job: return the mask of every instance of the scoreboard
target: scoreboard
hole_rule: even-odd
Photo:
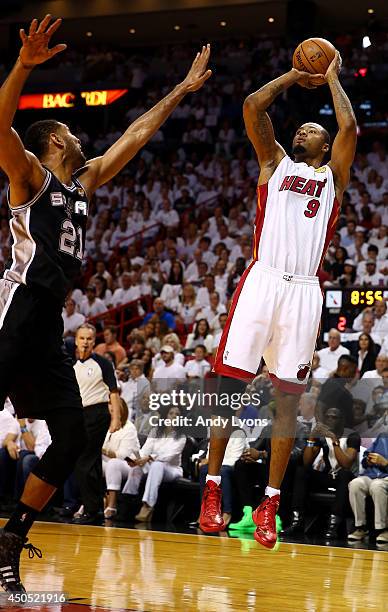
[[[342,332],[352,327],[353,322],[360,312],[367,307],[373,307],[376,302],[384,300],[388,301],[388,288],[374,287],[366,287],[339,288],[329,288],[324,290],[324,298],[322,314],[322,332],[327,332],[330,328],[335,328]]]

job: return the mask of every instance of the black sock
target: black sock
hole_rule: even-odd
[[[25,538],[33,523],[36,519],[39,513],[40,512],[26,505],[19,501],[17,507],[4,527],[4,530],[15,534]]]

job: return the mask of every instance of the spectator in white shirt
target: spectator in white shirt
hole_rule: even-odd
[[[164,285],[160,295],[161,298],[164,302],[167,308],[175,312],[178,310],[179,304],[179,296],[182,290],[183,278],[183,267],[180,261],[176,260],[171,263],[171,266],[167,281]]]
[[[95,275],[93,283],[96,288],[96,297],[102,300],[105,305],[107,310],[112,307],[112,293],[110,289],[108,289],[107,282],[103,276]]]
[[[94,285],[88,285],[86,289],[86,296],[82,300],[80,306],[80,312],[87,318],[91,318],[103,313],[105,313],[107,309],[104,303],[101,299],[96,297],[96,289]]]
[[[325,379],[329,376],[330,372],[330,371],[320,365],[320,359],[319,352],[314,352],[313,358],[312,360],[311,377],[319,381],[320,379],[324,380]]]
[[[210,306],[210,296],[215,290],[215,285],[214,276],[211,274],[206,274],[203,280],[203,286],[199,288],[197,295],[197,302],[200,307],[205,308]]]
[[[188,379],[197,379],[204,378],[211,368],[210,363],[206,359],[207,351],[205,346],[200,344],[195,347],[194,353],[194,359],[189,360],[185,365],[186,374]]]
[[[75,336],[77,329],[81,325],[85,322],[85,316],[82,314],[76,311],[76,303],[72,298],[68,298],[65,303],[65,307],[62,313],[62,316],[64,324],[64,337]]]
[[[367,334],[372,338],[373,342],[379,345],[381,344],[381,339],[379,334],[372,333],[372,329],[374,324],[374,315],[373,311],[363,312],[361,327],[361,331],[353,333],[343,333],[342,338],[343,342],[358,341],[362,334]]]
[[[217,259],[215,255],[210,251],[211,240],[208,236],[204,236],[199,240],[198,245],[199,248],[202,252],[202,260],[208,265],[209,269],[213,266]]]
[[[361,275],[359,279],[359,284],[363,286],[378,286],[384,284],[385,280],[383,275],[376,271],[376,262],[373,260],[367,260],[366,265],[366,273]]]
[[[382,379],[382,373],[388,366],[388,354],[383,354],[380,352],[376,359],[375,363],[376,369],[374,370],[367,371],[363,374],[362,379],[378,379],[381,383]]]
[[[352,259],[357,263],[361,262],[364,260],[368,259],[368,244],[365,240],[365,230],[361,230],[357,229],[355,235],[354,242],[347,247],[348,257]]]
[[[222,242],[230,252],[235,245],[235,240],[229,236],[228,227],[224,224],[219,224],[217,231],[214,235],[211,245],[211,248],[214,249],[216,245]]]
[[[201,190],[196,199],[197,206],[204,204],[208,204],[213,201],[218,197],[218,193],[214,187],[214,181],[208,177],[204,182],[204,189]]]
[[[369,312],[373,312],[374,316],[374,323],[372,329],[372,333],[378,334],[382,337],[388,334],[388,323],[387,304],[386,300],[377,301],[373,307],[374,308],[369,307],[365,308],[356,318],[353,323],[353,329],[357,331],[361,331],[362,327],[362,322],[364,314]]]
[[[250,246],[250,239],[249,235],[245,234],[244,234],[240,236],[237,236],[235,241],[235,245],[232,249],[229,258],[232,263],[235,263],[237,259],[243,256],[243,252],[242,250],[244,246]]]
[[[196,318],[197,320],[202,319],[206,319],[210,325],[213,321],[215,317],[217,317],[221,314],[226,312],[226,307],[220,303],[220,298],[219,293],[216,291],[210,294],[210,305],[199,312]]]
[[[136,228],[131,231],[129,231],[128,227],[128,223],[127,219],[121,219],[118,224],[118,226],[113,232],[110,241],[110,246],[112,249],[116,247],[123,248],[128,247],[133,239],[128,236],[136,231]]]
[[[183,475],[181,464],[182,452],[186,443],[186,437],[180,433],[178,427],[174,424],[174,419],[179,418],[180,412],[178,408],[172,406],[165,417],[159,417],[161,422],[159,426],[151,430],[144,445],[140,451],[141,458],[130,462],[131,467],[123,491],[136,496],[143,474],[147,474],[147,478],[140,511],[136,516],[135,520],[141,522],[151,521],[154,507],[157,501],[159,489],[162,482],[172,482]]]
[[[375,262],[377,272],[379,272],[384,268],[386,264],[379,256],[379,250],[377,246],[370,243],[367,248],[367,256],[364,260],[359,262],[357,266],[357,274],[359,278],[367,272],[366,266],[368,261],[372,261]]]
[[[200,318],[196,323],[193,332],[188,335],[186,342],[185,349],[193,351],[197,345],[204,345],[209,353],[213,352],[212,351],[213,341],[213,337],[210,333],[210,326],[206,318]]]
[[[120,402],[120,416],[121,428],[112,433],[108,431],[102,449],[102,466],[105,479],[108,497],[104,513],[105,518],[113,518],[117,513],[117,499],[118,493],[121,489],[123,479],[127,479],[130,469],[128,463],[128,459],[135,460],[139,458],[140,446],[136,429],[134,425],[128,418],[128,408],[125,401],[121,397]]]
[[[225,297],[229,275],[228,264],[228,252],[225,248],[220,252],[223,253],[223,258],[218,260],[215,266],[214,271],[214,276],[216,289],[223,298]]]
[[[174,364],[181,365],[183,366],[185,358],[181,351],[182,347],[179,338],[177,334],[173,332],[166,334],[163,338],[163,345],[172,347],[174,354]],[[163,360],[161,356],[161,351],[153,357],[152,363],[154,370],[163,365]]]
[[[106,264],[104,260],[97,260],[95,266],[96,273],[89,280],[90,284],[93,284],[96,277],[101,276],[107,281],[107,285],[109,289],[112,289],[113,282],[113,278],[106,268]]]
[[[141,297],[140,285],[137,281],[139,276],[134,273],[124,272],[121,276],[121,287],[117,288],[114,292],[112,300],[112,304],[115,308],[122,305],[138,299]]]
[[[162,202],[162,210],[156,214],[156,221],[160,223],[166,227],[170,229],[176,229],[179,225],[179,216],[176,210],[172,209],[171,204],[168,198],[164,198]]]
[[[180,297],[180,302],[177,308],[177,322],[181,323],[186,326],[191,325],[195,320],[195,318],[200,308],[197,304],[195,291],[194,286],[186,282],[183,286]]]
[[[318,355],[320,360],[320,366],[330,373],[336,370],[338,363],[338,359],[343,355],[349,355],[349,350],[341,345],[341,335],[339,331],[334,328],[329,330],[328,339],[328,347],[318,351]]]
[[[216,234],[218,226],[222,223],[222,224],[226,225],[228,221],[228,220],[223,214],[223,210],[221,206],[217,206],[214,210],[214,214],[213,216],[209,218],[209,231],[207,232],[209,236],[213,236]]]
[[[199,248],[194,251],[193,260],[187,267],[185,271],[185,281],[190,282],[194,282],[198,280],[199,276],[199,272],[198,265],[203,261],[202,256],[202,252]]]
[[[127,404],[130,420],[134,422],[140,411],[140,407],[144,396],[149,394],[150,390],[150,384],[148,380],[144,375],[144,363],[139,359],[132,359],[132,360],[127,368],[129,375],[125,381],[125,376],[120,375],[120,382],[121,396]]]
[[[177,387],[186,380],[186,373],[184,367],[174,361],[174,350],[171,345],[166,344],[161,347],[160,353],[163,364],[157,367],[153,373],[152,380],[153,389],[157,392],[167,392]]]
[[[378,229],[376,234],[371,236],[369,240],[369,244],[372,245],[372,244],[376,246],[379,250],[380,251],[385,248],[388,244],[388,227],[385,225],[381,225]]]

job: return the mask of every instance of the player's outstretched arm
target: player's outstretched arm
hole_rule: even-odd
[[[339,130],[333,142],[331,158],[329,164],[333,171],[339,198],[342,199],[343,192],[346,188],[349,181],[350,173],[350,169],[354,159],[356,149],[357,137],[357,123],[351,103],[340,83],[339,76],[342,62],[340,54],[336,50],[336,54],[325,75],[327,81],[331,91]]]
[[[6,80],[0,89],[0,164],[10,179],[12,190],[16,190],[16,198],[29,199],[31,188],[37,190],[41,187],[44,171],[36,157],[25,150],[21,140],[12,126],[22,89],[31,71],[35,66],[44,62],[67,47],[61,44],[49,49],[48,44],[51,37],[61,24],[61,20],[57,19],[50,26],[51,16],[47,14],[40,24],[35,18],[30,25],[28,35],[24,30],[20,30],[22,45],[17,62]]]
[[[255,149],[261,168],[261,174],[268,175],[260,178],[267,180],[286,153],[279,143],[276,141],[272,123],[266,110],[273,102],[277,96],[294,84],[297,83],[304,87],[312,89],[316,87],[315,81],[319,81],[323,75],[311,75],[294,69],[268,83],[255,92],[251,94],[245,99],[243,109],[244,121],[248,136]]]
[[[207,67],[210,54],[210,44],[202,48],[201,52],[197,54],[185,79],[178,85],[164,98],[148,111],[131,124],[124,134],[109,148],[105,154],[88,162],[85,171],[81,179],[90,196],[99,186],[105,183],[117,174],[137,153],[151,138],[170,115],[176,107],[188,93],[197,91],[213,73]]]

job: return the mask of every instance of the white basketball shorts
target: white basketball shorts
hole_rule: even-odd
[[[287,273],[267,266],[258,261],[253,261],[244,273],[233,296],[232,304],[216,356],[214,367],[215,372],[222,375],[249,381],[255,378],[262,356],[267,364],[273,384],[283,391],[298,394],[304,392],[311,367],[312,358],[319,329],[323,298],[317,277],[306,277]]]

